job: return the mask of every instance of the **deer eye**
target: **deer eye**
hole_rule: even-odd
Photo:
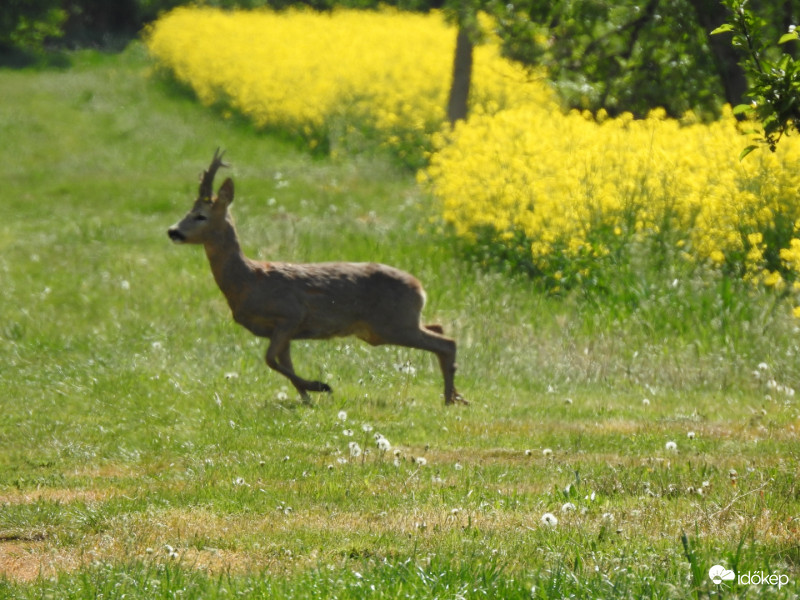
[[[197,214],[199,215],[195,215],[195,220],[198,221],[206,221],[208,217],[202,214]]]

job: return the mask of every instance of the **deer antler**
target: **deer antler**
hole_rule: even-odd
[[[201,199],[210,200],[213,194],[213,182],[216,172],[219,167],[228,167],[228,164],[223,163],[222,158],[225,152],[217,148],[209,168],[203,172],[199,188],[199,198]]]

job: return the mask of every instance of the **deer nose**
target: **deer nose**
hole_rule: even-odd
[[[171,227],[168,231],[168,235],[173,242],[184,242],[185,238],[184,234],[179,231],[176,227]]]

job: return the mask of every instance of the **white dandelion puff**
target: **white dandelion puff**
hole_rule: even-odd
[[[548,512],[544,514],[541,518],[541,523],[546,526],[552,527],[556,527],[558,524],[558,519],[553,514]]]
[[[673,452],[677,451],[677,444],[673,441],[667,441],[665,445],[665,450]]]
[[[343,410],[340,410],[337,415],[337,419],[340,421],[346,421],[348,417],[347,412]]]
[[[562,505],[561,510],[562,513],[574,512],[576,509],[576,505],[570,502],[567,502]]]

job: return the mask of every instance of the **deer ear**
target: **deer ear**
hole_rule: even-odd
[[[217,202],[221,203],[226,207],[232,203],[234,198],[234,186],[232,178],[227,178],[220,187],[218,191],[217,198]]]

